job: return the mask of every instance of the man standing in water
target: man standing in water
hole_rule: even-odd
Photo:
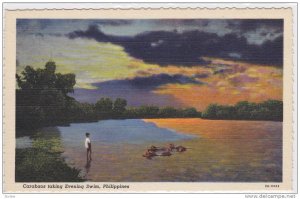
[[[90,135],[87,131],[86,136],[85,143],[85,147],[87,150],[87,162],[92,160],[91,155],[92,151],[91,146],[91,142],[89,137]]]

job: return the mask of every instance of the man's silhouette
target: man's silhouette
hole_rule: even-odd
[[[89,137],[90,135],[87,131],[86,136],[85,143],[85,147],[87,150],[87,162],[91,160],[92,160],[91,155],[92,154],[91,141]]]

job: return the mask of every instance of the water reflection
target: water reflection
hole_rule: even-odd
[[[39,129],[32,131],[21,131],[17,130],[16,133],[18,136],[16,139],[16,147],[17,149],[21,149],[33,147],[37,147],[51,151],[57,152],[62,150],[63,145],[62,144],[61,133],[57,127],[47,127]]]
[[[85,167],[85,178],[87,178],[87,174],[89,173],[91,166],[91,164],[92,160],[88,158],[87,157],[87,161]]]
[[[69,127],[47,128],[40,132],[35,134],[33,144],[40,144],[46,147],[50,140],[51,147],[57,148],[63,146],[63,156],[68,164],[82,170],[82,174],[88,181],[105,182],[167,182],[274,182],[282,182],[282,122],[254,121],[216,121],[196,119],[162,119],[160,120],[112,120],[95,123],[73,124]],[[152,145],[165,146],[170,143],[186,146],[188,151],[168,157],[157,157],[150,160],[142,157],[143,152]],[[86,158],[86,150],[84,144],[86,130],[90,132],[93,145],[93,162]],[[35,141],[44,139],[48,142]]]
[[[32,138],[31,140],[29,136],[25,136],[23,137],[17,137],[16,140],[16,149],[20,149],[29,148],[32,146]]]

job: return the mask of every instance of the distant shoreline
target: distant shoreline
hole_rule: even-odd
[[[274,99],[269,99],[262,102],[239,101],[234,104],[223,105],[212,102],[202,111],[198,110],[194,107],[179,107],[167,106],[161,107],[154,104],[147,104],[137,107],[132,107],[128,106],[127,99],[119,98],[117,95],[116,98],[102,97],[95,103],[82,103],[67,94],[73,93],[76,82],[75,73],[66,74],[56,73],[56,65],[54,61],[50,61],[45,64],[45,69],[35,69],[30,66],[26,66],[24,70],[20,75],[16,74],[16,79],[18,86],[16,90],[16,122],[15,124],[17,129],[35,129],[47,126],[54,126],[78,122],[89,122],[110,119],[140,119],[179,118],[201,118],[215,120],[242,120],[283,121],[283,101]]]
[[[256,122],[282,122],[284,121],[272,120],[258,120],[252,119],[254,120],[248,119],[249,120],[243,119],[213,119],[194,117],[189,117],[191,118],[183,117],[178,117],[160,118],[156,118],[152,117],[147,118],[143,117],[145,118],[108,118],[96,120],[92,120],[76,121],[71,121],[67,123],[60,123],[45,125],[34,129],[30,129],[16,128],[16,132],[20,132],[28,130],[36,130],[40,128],[52,127],[63,126],[70,126],[71,124],[86,123],[96,123],[100,121],[107,120],[128,120],[132,119],[151,120],[166,120],[175,119],[173,120],[180,119],[180,120],[187,119],[198,119],[210,121],[233,121]],[[17,134],[17,136],[22,136],[22,134]]]

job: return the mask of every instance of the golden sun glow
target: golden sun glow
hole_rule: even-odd
[[[185,85],[177,84],[170,84],[164,85],[153,91],[158,94],[166,94],[171,95],[174,97],[186,106],[192,106],[201,111],[211,103],[227,104],[233,105],[239,101],[247,100],[253,102],[259,102],[270,99],[282,100],[282,69],[268,66],[262,66],[238,62],[228,61],[217,59],[210,59],[211,63],[205,68],[199,68],[198,72],[196,68],[180,68],[183,74],[189,75],[193,74],[211,74],[197,79],[204,83],[200,85],[190,84]]]

